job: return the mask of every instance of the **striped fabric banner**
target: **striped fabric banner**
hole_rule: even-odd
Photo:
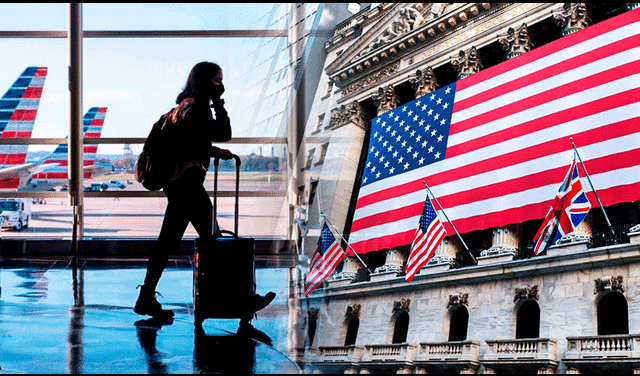
[[[640,10],[634,10],[594,25],[468,77],[373,119],[370,146],[349,240],[356,252],[361,253],[410,244],[422,210],[424,195],[422,181],[427,181],[454,225],[461,233],[543,218],[565,175],[568,161],[572,158],[573,150],[569,138],[573,137],[604,206],[640,200],[640,37]],[[590,202],[595,202],[593,191],[587,191]],[[447,222],[448,235],[454,234]]]

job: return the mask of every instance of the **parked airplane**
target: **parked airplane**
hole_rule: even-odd
[[[60,144],[52,153],[39,163],[40,165],[30,178],[26,181],[26,185],[20,190],[49,190],[59,187],[68,186],[68,144]],[[107,107],[91,107],[83,118],[83,130],[84,138],[100,138],[107,110]],[[84,144],[83,167],[84,170],[83,175],[86,180],[92,178],[96,169],[102,168],[96,165],[97,144]]]
[[[44,67],[27,67],[0,100],[0,139],[27,139],[31,137],[34,124],[48,68]],[[14,145],[0,144],[0,189],[18,189],[21,181],[27,179],[38,166],[34,164],[26,164],[28,144],[20,144]]]

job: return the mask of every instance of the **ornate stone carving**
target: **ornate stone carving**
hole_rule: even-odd
[[[318,309],[311,309],[307,311],[307,312],[309,319],[317,320],[318,319],[319,311]]]
[[[400,65],[400,62],[398,62],[377,72],[349,86],[342,90],[342,97],[350,95],[382,80],[396,73]]]
[[[410,299],[401,299],[401,301],[394,301],[393,309],[392,311],[394,312],[402,310],[409,312],[410,308]]]
[[[565,3],[562,11],[553,14],[553,17],[558,27],[562,28],[564,36],[583,29],[589,26],[591,21],[589,8],[587,3]]]
[[[336,128],[344,125],[349,123],[353,123],[358,126],[364,129],[366,127],[367,121],[366,117],[362,108],[359,103],[359,102],[355,101],[347,105],[343,105],[331,111],[331,119],[330,124],[332,128]]]
[[[594,294],[598,294],[602,292],[607,290],[620,292],[624,292],[623,283],[623,276],[617,276],[613,277],[609,276],[604,276],[606,277],[596,279],[594,280],[595,286]]]
[[[425,72],[417,70],[415,75],[409,77],[409,81],[415,93],[415,97],[418,98],[428,94],[436,90],[438,86],[436,78],[434,73],[431,67],[428,67]]]
[[[360,317],[361,307],[361,305],[359,304],[354,304],[347,307],[345,314],[345,317],[349,317],[353,315]]]
[[[539,300],[539,297],[538,286],[536,285],[532,286],[515,287],[515,291],[514,302],[517,302],[524,299],[528,299]]]
[[[451,63],[456,71],[459,79],[464,78],[478,72],[483,68],[481,62],[480,57],[474,45],[468,52],[462,51],[464,50],[459,51],[459,59],[452,59]]]
[[[385,88],[378,88],[377,94],[373,94],[372,98],[374,102],[377,107],[377,114],[380,115],[393,109],[400,105],[400,101],[398,96],[393,86],[389,85]]]
[[[526,23],[524,23],[517,31],[512,28],[508,29],[506,36],[501,37],[499,36],[498,40],[506,54],[507,60],[530,51],[533,47],[530,34]]]
[[[463,305],[468,306],[469,303],[468,300],[469,297],[467,293],[459,293],[457,294],[449,295],[449,299],[448,303],[447,308],[450,308],[457,305]]]
[[[379,34],[374,41],[362,50],[354,59],[355,60],[366,55],[382,46],[383,46],[400,37],[405,34],[414,30],[425,22],[425,19],[421,12],[414,7],[408,6],[399,8],[398,14],[391,22],[388,27]]]

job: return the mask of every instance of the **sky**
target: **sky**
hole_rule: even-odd
[[[255,71],[254,64],[265,60],[274,53],[277,43],[269,43],[267,38],[85,38],[83,44],[83,112],[94,106],[108,106],[102,137],[146,137],[151,126],[162,114],[174,106],[176,97],[184,85],[191,67],[201,61],[214,61],[223,68],[226,106],[230,116],[235,137],[276,136],[277,129],[270,130],[265,134],[257,134],[250,126],[250,112],[246,105],[259,95],[260,72]],[[268,29],[267,15],[273,8],[273,4],[248,4],[244,3],[222,4],[141,4],[91,4],[83,4],[83,30],[203,30]],[[33,138],[62,138],[68,135],[68,41],[63,38],[0,38],[0,90],[3,94],[27,66],[45,66],[49,68],[33,132]],[[21,4],[1,3],[0,9],[0,31],[47,31],[68,29],[68,4]],[[125,145],[99,145],[98,154],[121,154]],[[31,145],[29,150],[52,150],[54,146]],[[259,44],[263,44],[264,56],[251,56]],[[133,151],[138,154],[142,145],[132,145]],[[283,19],[276,26],[286,27]]]

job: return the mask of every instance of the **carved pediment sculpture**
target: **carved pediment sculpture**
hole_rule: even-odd
[[[468,306],[469,302],[468,301],[469,295],[466,293],[459,293],[457,294],[449,295],[449,299],[448,306],[446,307],[450,308],[457,305],[463,305]]]
[[[452,59],[451,63],[458,75],[459,79],[464,78],[478,72],[483,68],[482,66],[480,57],[474,45],[468,52],[462,51],[464,50],[459,51],[459,59]]]
[[[416,99],[428,94],[436,90],[438,86],[436,78],[434,73],[431,67],[427,67],[426,71],[417,70],[415,75],[410,77],[409,81],[414,91]]]
[[[606,276],[602,278],[598,278],[594,280],[595,286],[594,294],[600,293],[606,290],[616,291],[621,293],[624,292],[623,283],[623,276],[616,276],[612,277],[610,276]]]
[[[524,299],[529,299],[538,300],[539,298],[538,286],[536,285],[535,285],[530,287],[531,286],[516,287],[515,290],[514,302],[517,302]]]
[[[393,109],[400,105],[400,101],[398,96],[393,86],[389,85],[383,89],[382,87],[378,88],[378,92],[373,94],[372,98],[377,108],[377,114],[380,115]]]
[[[517,31],[513,28],[509,28],[506,36],[497,38],[506,54],[507,59],[510,59],[516,56],[518,56],[531,50],[533,47],[529,30],[525,22]]]
[[[563,29],[563,35],[567,35],[585,28],[589,26],[591,21],[590,18],[590,12],[587,3],[565,3],[562,11],[552,14],[557,26]]]
[[[353,315],[360,317],[361,307],[361,305],[359,304],[352,304],[354,305],[347,306],[347,309],[345,313],[345,317],[349,317]]]
[[[374,41],[364,48],[357,55],[354,59],[365,56],[369,53],[414,30],[425,23],[425,19],[421,12],[412,6],[406,6],[398,9],[397,15],[385,29],[376,37]]]
[[[393,310],[392,311],[394,312],[402,310],[409,312],[410,308],[410,299],[401,299],[401,301],[395,301],[393,306]]]

